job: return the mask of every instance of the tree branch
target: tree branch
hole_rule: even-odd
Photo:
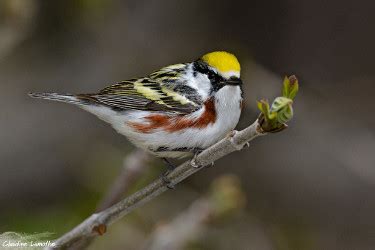
[[[98,213],[93,214],[80,224],[70,231],[55,241],[56,247],[46,249],[63,249],[70,246],[78,240],[104,234],[107,227],[127,214],[164,192],[168,190],[167,185],[160,179],[158,179],[153,182],[139,191],[119,202],[111,207],[104,210]],[[254,123],[245,129],[232,134],[226,137],[217,143],[200,153],[195,159],[195,163],[201,166],[206,166],[226,155],[238,150],[242,149],[245,144],[259,136],[265,134],[257,120]],[[170,180],[171,184],[175,185],[191,175],[204,168],[203,167],[197,168],[191,166],[191,161],[187,161],[175,169],[167,176]]]

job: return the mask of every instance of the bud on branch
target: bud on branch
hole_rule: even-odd
[[[282,96],[276,97],[270,108],[269,102],[267,100],[263,99],[257,102],[258,108],[261,112],[259,117],[259,121],[260,125],[264,132],[270,132],[272,133],[281,131],[287,127],[286,123],[292,119],[293,115],[293,109],[292,105],[299,88],[297,77],[293,75],[292,76],[284,78]]]

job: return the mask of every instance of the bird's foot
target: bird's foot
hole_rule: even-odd
[[[170,189],[175,189],[175,185],[173,184],[172,183],[170,179],[169,179],[167,175],[168,175],[170,171],[167,171],[161,175],[161,180],[162,178],[163,183],[165,183],[167,188]]]
[[[166,158],[165,157],[161,159],[165,162],[167,168],[167,172],[168,170],[169,172],[174,170],[177,166],[172,163]]]
[[[214,166],[214,162],[211,162],[210,164],[205,167],[210,167]]]
[[[176,168],[177,167],[165,158],[162,158],[165,163],[166,163],[167,169],[161,176],[162,181],[165,183],[168,189],[175,189],[175,187],[172,183],[170,179],[168,178],[168,174]]]
[[[203,167],[197,163],[197,156],[204,150],[198,149],[194,149],[193,151],[194,155],[190,162],[190,165],[195,168],[198,168]]]
[[[229,132],[228,136],[230,139],[230,141],[232,145],[235,149],[239,151],[240,150],[241,150],[246,147],[250,147],[250,143],[248,142],[247,142],[243,144],[238,144],[233,140],[234,136],[239,132],[236,130],[231,130],[233,131]]]
[[[192,152],[194,153],[194,155],[190,162],[190,165],[195,168],[198,168],[203,167],[203,166],[198,164],[196,161],[197,156],[204,150],[200,148],[194,148]],[[211,164],[205,166],[206,167],[210,167],[214,166],[214,162],[209,163]]]

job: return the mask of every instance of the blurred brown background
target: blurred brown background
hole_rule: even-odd
[[[251,123],[257,115],[255,99],[276,97],[281,88],[281,81],[285,74],[297,74],[302,88],[295,102],[295,116],[287,131],[255,140],[248,149],[232,154],[217,162],[215,167],[200,172],[178,186],[175,191],[168,192],[115,224],[106,235],[95,242],[89,249],[140,249],[157,226],[172,220],[197,199],[207,192],[210,182],[220,176],[230,174],[239,176],[247,205],[228,218],[210,224],[205,232],[192,243],[185,245],[184,249],[375,249],[375,118],[373,114],[375,39],[375,3],[371,1],[256,1],[157,1],[81,0],[53,1],[31,0],[0,0],[0,231],[39,232],[47,231],[62,234],[91,214],[98,202],[121,169],[122,159],[135,148],[123,137],[95,117],[73,106],[31,99],[26,94],[31,91],[49,91],[79,93],[95,91],[113,82],[144,75],[167,64],[191,61],[212,50],[227,50],[236,54],[242,65],[242,78],[245,84],[247,106],[238,127],[242,128]],[[151,169],[141,178],[132,191],[136,190],[157,177],[163,170],[161,161],[155,160]]]

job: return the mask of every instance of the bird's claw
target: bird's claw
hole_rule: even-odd
[[[167,176],[167,175],[169,172],[168,170],[167,172],[161,175],[161,180],[162,178],[163,183],[165,183],[167,188],[170,189],[175,189],[175,187],[171,182],[171,181]]]
[[[214,166],[214,162],[211,162],[210,164],[205,167],[210,167]]]
[[[250,147],[250,143],[248,142],[247,142],[243,144],[239,144],[235,142],[233,138],[234,138],[234,136],[239,132],[236,130],[232,130],[228,135],[230,139],[229,139],[232,145],[235,149],[239,151],[240,150],[242,150],[246,145],[246,147]]]
[[[190,162],[190,165],[195,168],[199,168],[200,167],[196,162],[196,160],[195,155]]]
[[[193,157],[190,162],[190,165],[195,168],[200,168],[201,166],[197,163],[197,159],[196,159],[198,155],[200,152],[195,152],[194,156]]]
[[[161,175],[161,180],[162,178],[163,183],[165,183],[168,189],[175,189],[175,187],[171,182],[167,175],[177,167],[171,163],[168,159],[164,158],[162,158],[164,162],[165,162],[167,166],[167,170]]]

